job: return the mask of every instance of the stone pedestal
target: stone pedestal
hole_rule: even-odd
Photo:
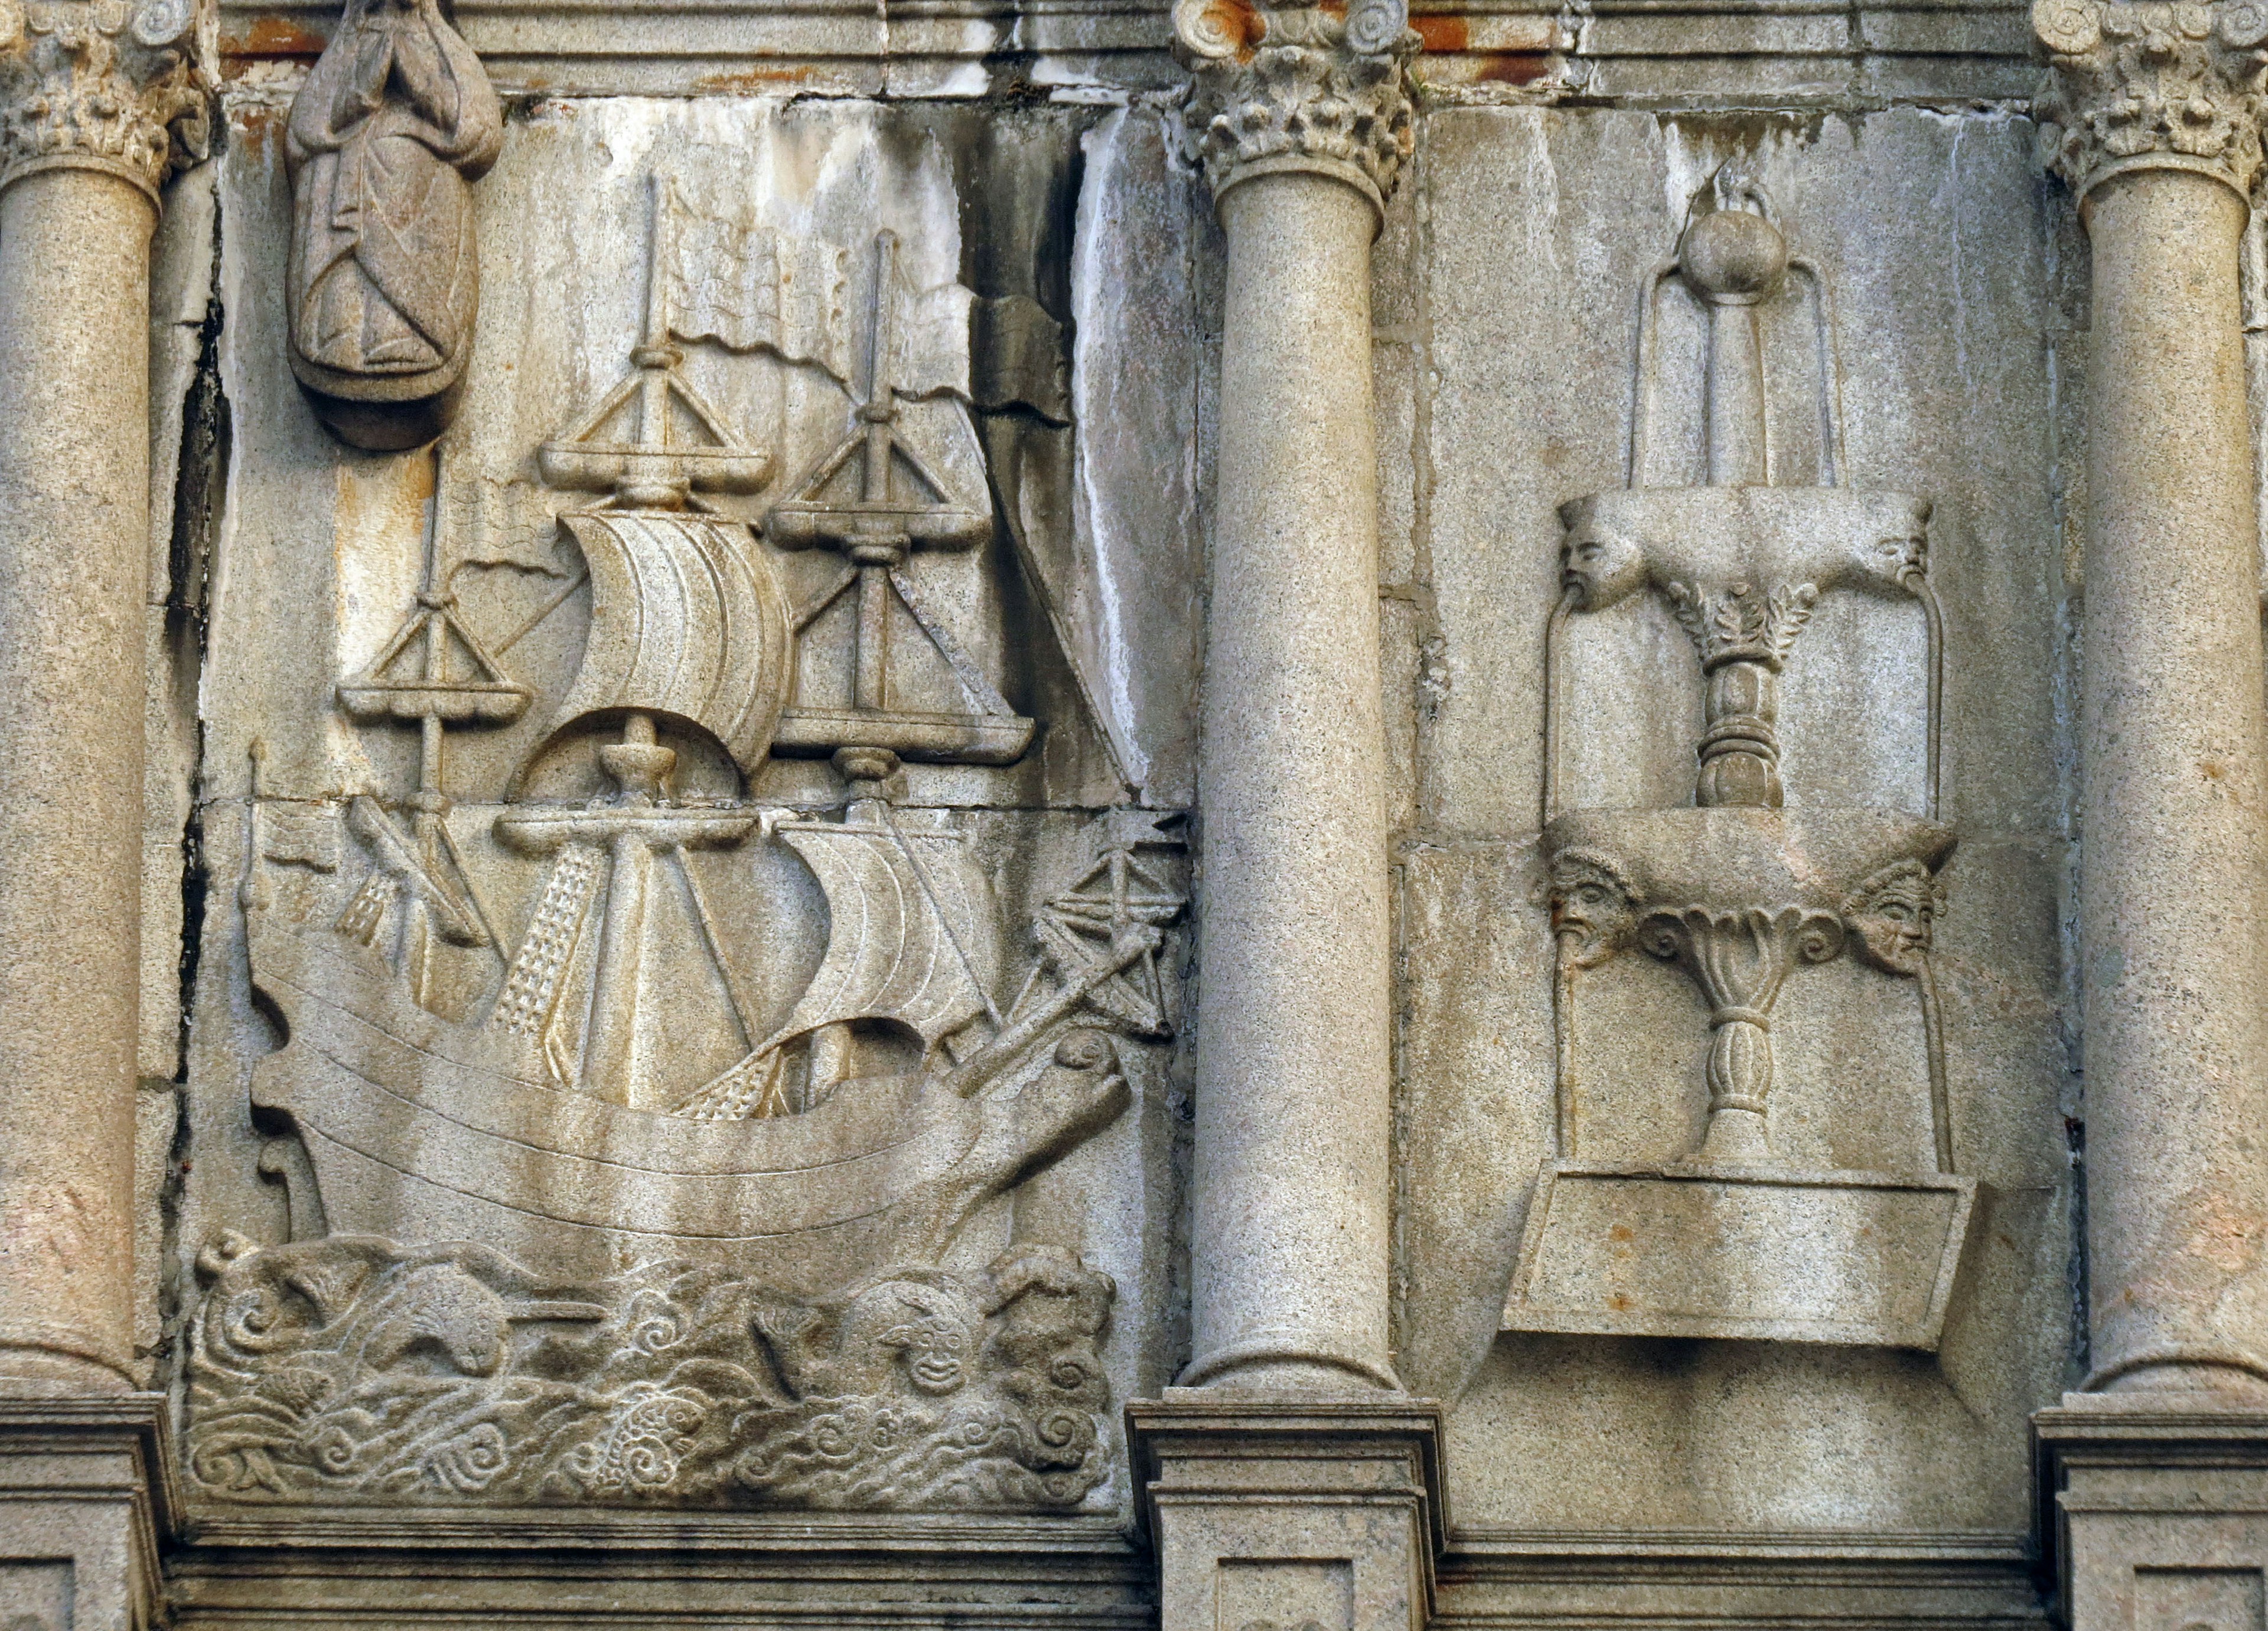
[[[1160,1401],[1136,1401],[1127,1408],[1139,1517],[1160,1559],[1160,1631],[1423,1631],[1433,1611],[1434,1556],[1445,1543],[1447,1517],[1440,1462],[1440,1407],[1432,1402],[1393,1397],[1248,1401],[1221,1390],[1174,1388]]]
[[[133,1393],[102,1399],[0,1399],[0,1624],[18,1631],[139,1631],[158,1622],[162,1595],[158,1546],[172,1531],[177,1497],[166,1402],[158,1393]]]
[[[2040,1412],[2033,1418],[2042,1538],[2052,1568],[2062,1620],[2073,1631],[2257,1631],[2268,1617],[2268,1411],[2203,1408],[2174,1394],[2067,1395],[2062,1406]]]

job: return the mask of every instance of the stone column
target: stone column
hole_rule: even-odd
[[[11,1590],[38,1596],[49,1570],[70,1623],[140,1626],[153,1620],[173,1482],[163,1396],[141,1391],[133,1347],[133,1191],[144,671],[142,629],[148,531],[150,247],[162,185],[184,143],[202,147],[213,11],[195,0],[55,0],[27,5],[0,0],[0,1557],[59,1560],[11,1574]]]
[[[2073,1627],[2188,1624],[2199,1604],[2149,1602],[2155,1570],[2232,1556],[2228,1522],[2268,1535],[2258,1500],[2227,1480],[2201,1484],[2191,1440],[2200,1415],[2226,1418],[2213,1457],[2268,1463],[2268,719],[2264,719],[2257,537],[2240,314],[2239,247],[2259,172],[2268,11],[2248,0],[2175,5],[2125,0],[2038,0],[2031,18],[2053,64],[2037,105],[2049,161],[2077,194],[2093,260],[2081,737],[2080,900],[2091,1352],[2086,1390],[2036,1417],[2047,1521]],[[2135,1515],[2180,1509],[2200,1523],[2097,1521],[2114,1509]]]
[[[2268,1216],[2268,718],[2264,718],[2257,536],[2240,313],[2239,250],[2262,154],[2258,85],[2268,60],[2268,11],[2240,1],[2175,7],[2120,0],[2041,0],[2033,21],[2055,58],[2042,115],[2056,119],[2052,163],[2077,193],[2093,250],[2088,542],[2084,577],[2080,913],[2093,1354],[2089,1390],[2230,1389],[2268,1401],[2268,1304],[2259,1298]]]
[[[1197,68],[1190,120],[1227,242],[1217,491],[1198,793],[1204,849],[1193,1226],[1193,1358],[1186,1384],[1395,1388],[1388,1351],[1389,945],[1368,253],[1411,137],[1405,11],[1398,0],[1331,12],[1183,0],[1174,13],[1179,49]]]
[[[53,0],[26,7],[0,3],[0,1391],[119,1392],[134,1387],[131,1258],[144,682],[141,630],[147,550],[149,253],[161,183],[171,170],[179,126],[202,142],[206,80],[195,58],[200,14],[187,0],[146,0],[136,13],[114,0]]]
[[[1344,10],[1181,0],[1174,13],[1178,50],[1197,79],[1189,119],[1227,241],[1219,437],[1198,794],[1204,851],[1192,1241],[1193,1359],[1179,1386],[1128,1410],[1143,1515],[1157,1545],[1163,1631],[1264,1622],[1344,1631],[1423,1627],[1431,1613],[1432,1558],[1445,1526],[1438,1466],[1439,1410],[1401,1393],[1389,1354],[1390,951],[1377,560],[1369,250],[1413,135],[1404,70],[1416,47],[1403,0],[1355,0]]]

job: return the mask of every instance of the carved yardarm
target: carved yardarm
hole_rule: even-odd
[[[132,181],[155,196],[173,167],[204,157],[207,149],[213,8],[209,0],[146,0],[134,11],[116,0],[58,0],[27,5],[0,0],[0,188],[35,169],[59,166],[101,169]]]
[[[1018,1246],[979,1273],[893,1266],[822,1298],[787,1297],[726,1269],[652,1263],[589,1286],[549,1285],[504,1255],[470,1243],[409,1249],[374,1236],[340,1236],[266,1249],[225,1236],[199,1263],[215,1281],[192,1328],[190,1471],[203,1490],[239,1501],[545,1503],[1027,1510],[1075,1507],[1104,1477],[1108,1388],[1096,1349],[1116,1295],[1112,1280],[1054,1247]]]
[[[493,164],[502,146],[501,110],[476,56],[442,18],[437,0],[350,0],[343,19],[292,105],[285,151],[295,201],[287,295],[292,368],[324,419],[346,440],[370,448],[403,448],[428,439],[447,423],[471,349],[480,287],[470,185]]]
[[[1356,0],[1341,17],[1315,6],[1248,6],[1228,0],[1180,0],[1174,11],[1176,52],[1194,70],[1196,84],[1187,121],[1215,196],[1256,168],[1311,168],[1336,175],[1364,190],[1382,207],[1414,145],[1413,114],[1406,70],[1418,48],[1418,36],[1408,29],[1405,0]]]
[[[2268,8],[2253,0],[2171,4],[2128,0],[2035,0],[2032,26],[2052,62],[2036,101],[2043,159],[2081,195],[2110,176],[2134,168],[2182,168],[2216,177],[2247,195],[2261,173],[2264,75],[2268,75]]]

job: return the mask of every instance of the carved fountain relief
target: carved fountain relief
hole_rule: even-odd
[[[202,1491],[225,1499],[1061,1509],[1077,1505],[1108,1472],[1108,1387],[1098,1353],[1116,1291],[1071,1250],[1019,1236],[988,1263],[962,1243],[978,1212],[1116,1121],[1130,1100],[1122,1048],[1172,1032],[1164,955],[1183,906],[1171,815],[1123,807],[1090,820],[1083,860],[1035,899],[1021,945],[1002,932],[991,869],[952,812],[902,807],[904,764],[1012,765],[1035,738],[910,560],[990,542],[991,498],[925,439],[944,424],[976,446],[964,406],[938,384],[967,371],[968,292],[914,287],[891,230],[850,246],[703,215],[656,169],[644,310],[623,372],[532,454],[583,568],[515,627],[467,607],[441,521],[428,526],[416,598],[392,638],[336,688],[339,710],[364,729],[415,728],[416,786],[326,810],[254,802],[242,891],[254,988],[286,1034],[253,1075],[254,1110],[276,1135],[262,1164],[291,1190],[291,1240],[266,1246],[224,1231],[198,1259],[209,1288],[192,1323],[190,1465]],[[748,441],[688,373],[688,348],[708,340],[727,357],[762,348],[839,388],[839,434],[800,466]],[[505,729],[539,720],[499,803],[459,802],[450,791],[452,734]],[[522,640],[587,587],[589,631],[569,681],[546,689],[512,676]],[[758,801],[755,783],[775,755],[832,762],[839,809]],[[759,862],[804,879],[788,907],[752,912],[744,872]],[[752,972],[796,938],[820,942],[785,997]],[[705,305],[688,251],[725,257],[738,296]],[[769,497],[755,525],[719,507],[718,494]],[[784,566],[823,553],[840,564],[814,579]]]
[[[1974,1183],[1957,1174],[1931,947],[1954,833],[1937,819],[1940,618],[1926,567],[1927,499],[1849,485],[1830,292],[1817,266],[1793,255],[1761,188],[1726,169],[1697,197],[1674,255],[1642,291],[1628,486],[1564,505],[1564,595],[1548,621],[1544,831],[1557,965],[1557,1155],[1540,1174],[1502,1324],[1506,1330],[1773,1339],[1935,1349],[1968,1229]],[[1793,1163],[1774,1134],[1783,993],[1837,959],[1915,993],[1927,1133],[1860,1170]],[[1874,808],[1825,784],[1792,799],[1783,765],[1782,685],[1801,666],[1866,661],[1806,637],[1809,624],[1842,596],[1912,610],[1905,625],[1922,680],[1918,777],[1857,790],[1883,802],[1918,782],[1925,810]],[[1614,705],[1567,661],[1576,624],[1652,602],[1670,615],[1699,664],[1690,804],[1663,808],[1565,808],[1569,732]],[[1650,957],[1681,972],[1706,1015],[1697,1050],[1706,1111],[1695,1141],[1638,1161],[1586,1155],[1593,1143],[1629,1150],[1631,1129],[1601,1123],[1598,1100],[1629,1110],[1631,1092],[1592,1092],[1590,1071],[1611,1069],[1583,1000],[1617,960]],[[1681,317],[1690,337],[1698,483],[1653,486],[1666,326]],[[1808,379],[1818,411],[1808,430],[1818,482],[1779,483],[1801,416],[1779,411],[1786,386]],[[1806,370],[1771,365],[1793,335],[1811,355]],[[1662,1104],[1660,1125],[1684,1125],[1681,1111]]]

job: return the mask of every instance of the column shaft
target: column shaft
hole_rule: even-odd
[[[156,218],[151,197],[129,180],[99,168],[37,168],[0,191],[0,1382],[105,1391],[130,1386],[133,1173],[143,736],[142,620],[147,540],[149,242]]]
[[[2258,1267],[2268,1214],[2268,786],[2257,528],[2237,277],[2246,201],[2224,181],[2187,170],[2146,168],[2109,177],[2087,199],[2093,251],[2089,497],[2083,647],[2081,918],[2094,1359],[2096,1384],[2124,1387],[2250,1381],[2229,1362],[2257,1367],[2266,1350],[2234,1289]]]
[[[1388,855],[1384,809],[1369,262],[1376,206],[1351,184],[1307,171],[1281,170],[1236,181],[1219,199],[1228,246],[1218,485],[1199,786],[1204,842],[1193,1257],[1194,1383],[1235,1372],[1241,1381],[1295,1376],[1393,1384],[1387,1332],[1390,1119]]]

